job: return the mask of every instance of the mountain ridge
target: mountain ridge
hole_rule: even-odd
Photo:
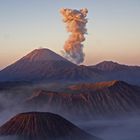
[[[100,62],[94,65],[88,67],[96,68],[100,70],[107,71],[111,71],[124,69],[124,70],[128,68],[140,68],[140,66],[135,65],[135,66],[128,65],[124,64],[119,64],[118,62],[108,61],[104,61]]]
[[[54,52],[48,49],[44,48],[42,49],[36,49],[34,50],[11,65],[0,71],[0,82],[5,82],[12,81],[10,82],[21,81],[33,82],[44,81],[57,81],[78,82],[84,81],[91,82],[98,82],[102,81],[119,80],[127,82],[131,84],[140,85],[140,67],[138,66],[130,66],[119,64],[115,62],[109,61],[104,61],[100,63],[93,66],[76,65]]]
[[[92,119],[95,117],[116,116],[116,118],[120,112],[123,115],[130,113],[134,111],[138,111],[140,107],[140,87],[131,85],[126,83],[122,81],[109,81],[111,82],[87,83],[75,84],[71,86],[68,86],[64,89],[58,92],[56,91],[49,91],[42,89],[38,89],[34,91],[33,92],[32,96],[29,97],[25,100],[24,105],[29,107],[34,107],[38,109],[40,108],[40,106],[47,109],[58,113],[60,112],[71,117],[76,116],[78,116],[79,119],[86,116],[86,118]]]
[[[91,68],[76,65],[57,54],[48,49],[36,49],[22,58],[17,61],[11,65],[0,71],[0,81],[44,81],[49,80],[47,81],[58,80],[71,80],[73,81],[78,80],[80,81],[81,79],[86,80],[90,79],[92,75],[93,76],[96,75],[100,77],[96,72],[89,70]]]
[[[78,84],[79,86],[79,90],[82,86],[83,89],[85,87],[94,89],[99,90],[97,89],[107,88],[119,85],[125,85],[130,86],[128,85],[132,86],[131,85],[123,81],[115,80],[111,81],[106,81],[94,83],[89,83],[81,84],[83,83],[77,84],[76,84],[73,86],[68,87],[73,90],[77,89],[75,87],[77,87],[78,89]]]

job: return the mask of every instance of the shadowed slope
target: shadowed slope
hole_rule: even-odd
[[[31,81],[50,80],[51,78],[53,79],[59,72],[60,78],[61,76],[61,71],[66,68],[69,68],[77,66],[74,64],[62,57],[52,51],[48,49],[36,49],[19,60],[11,65],[0,71],[0,81]],[[53,78],[52,76],[53,74]]]
[[[47,110],[53,110],[54,112],[63,113],[67,114],[73,117],[76,116],[88,118],[92,118],[98,116],[104,116],[108,115],[119,116],[130,112],[134,112],[140,109],[140,87],[130,85],[122,81],[109,81],[111,82],[91,83],[86,83],[74,85],[68,87],[62,91],[61,92],[57,92],[41,90],[35,90],[33,96],[32,96],[26,100],[25,105],[26,107],[30,108],[40,109],[40,106]]]
[[[22,139],[29,140],[65,140],[99,140],[99,139],[85,132],[65,119],[58,115],[50,113],[38,112],[29,112],[27,113],[22,113],[17,115],[10,120],[2,126],[0,128],[0,136],[17,136],[18,138],[18,140],[24,140]]]
[[[111,72],[112,71],[119,71],[124,70],[135,69],[139,69],[140,71],[140,67],[138,66],[130,66],[122,64],[116,63],[118,62],[108,61],[104,61],[102,62],[97,64],[93,66],[89,66],[89,67],[98,69],[99,70]]]
[[[119,80],[127,82],[131,84],[138,85],[140,85],[140,66],[130,66],[110,61],[104,61],[98,64],[93,66],[89,66],[92,70],[96,69],[100,71],[102,76],[104,77],[104,81],[113,80]]]
[[[85,81],[94,79],[94,81],[102,77],[97,73],[99,72],[94,71],[89,68],[85,66],[78,66],[69,61],[61,56],[48,49],[36,49],[19,60],[11,65],[0,71],[0,81],[4,82],[5,81],[28,81],[32,82],[37,81],[55,81],[59,80],[70,81],[79,81],[83,80]]]

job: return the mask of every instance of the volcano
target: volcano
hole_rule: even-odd
[[[93,66],[78,65],[74,64],[56,53],[50,50],[45,48],[40,48],[42,49],[36,49],[31,52],[14,63],[10,65],[4,69],[0,71],[0,85],[2,81],[3,82],[28,82],[32,83],[37,82],[56,82],[58,81],[63,83],[66,82],[97,82],[115,80],[119,80],[124,81],[128,83],[136,85],[140,85],[140,67],[138,66],[129,66],[120,64],[110,61],[105,61]]]
[[[26,107],[33,109],[41,109],[40,106],[47,110],[50,110],[59,113],[61,112],[71,118],[71,117],[76,118],[76,117],[84,119],[97,117],[114,116],[125,115],[129,113],[132,113],[136,111],[140,111],[139,109],[140,107],[140,87],[131,85],[125,82],[121,81],[115,81],[117,80],[113,81],[106,82],[92,83],[84,83],[76,84],[69,86],[61,91],[60,92],[48,91],[40,89],[34,91],[33,95],[27,99],[24,104],[25,104],[25,108]]]
[[[76,65],[59,55],[48,49],[43,48],[41,49],[37,49],[28,54],[13,64],[0,71],[0,81],[2,82],[13,81],[11,82],[20,81],[25,82],[44,81],[52,81],[61,80],[73,81],[88,80],[92,78],[90,77],[96,77],[93,79],[98,79],[98,77],[102,77],[97,73],[95,72],[89,68],[85,66],[80,66]]]
[[[26,113],[22,113],[17,115],[11,119],[6,123],[0,127],[0,138],[2,137],[3,139],[7,137],[9,137],[10,140],[12,140],[13,136],[15,138],[16,136],[17,140],[99,140],[99,139],[85,132],[70,122],[58,115],[46,112],[28,112]]]
[[[42,49],[36,49],[19,60],[13,64],[7,67],[0,72],[0,81],[35,81],[51,79],[52,77],[52,75],[57,77],[57,74],[61,76],[63,74],[60,74],[62,70],[62,69],[69,68],[77,66],[75,65],[69,61],[62,57],[52,51],[48,49],[40,48]]]

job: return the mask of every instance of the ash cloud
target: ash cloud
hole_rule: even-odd
[[[83,63],[85,54],[84,55],[83,49],[84,45],[81,43],[86,40],[85,39],[84,35],[88,33],[87,32],[86,25],[88,21],[86,17],[88,12],[88,9],[84,8],[79,10],[73,9],[75,10],[69,9],[64,9],[64,8],[60,10],[61,15],[62,13],[63,18],[63,22],[66,23],[67,27],[67,31],[71,33],[69,36],[68,40],[65,42],[64,49],[64,56],[71,61],[77,64]]]

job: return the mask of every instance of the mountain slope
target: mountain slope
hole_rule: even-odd
[[[50,113],[40,112],[29,112],[25,113],[22,113],[17,115],[11,119],[6,123],[0,127],[0,137],[4,136],[3,139],[5,138],[6,140],[6,136],[9,136],[9,139],[12,139],[12,136],[19,138],[17,139],[20,140],[24,140],[22,139],[29,140],[60,140],[58,139],[65,140],[99,140],[99,139],[85,132],[70,122],[58,115]]]
[[[57,54],[48,49],[36,49],[19,60],[13,64],[0,71],[0,81],[45,81],[65,80],[70,81],[90,80],[92,77],[96,77],[93,79],[96,80],[100,77],[98,73],[95,70],[95,72],[89,68],[85,66],[78,66],[74,64]]]
[[[140,85],[140,67],[138,66],[131,66],[119,64],[115,62],[109,61],[104,61],[98,64],[93,66],[89,66],[90,68],[94,70],[95,69],[100,71],[100,73],[104,79],[103,79],[104,81],[111,80],[121,80],[127,82],[131,84],[138,85]]]
[[[19,60],[13,64],[7,67],[3,70],[0,73],[0,81],[26,81],[43,80],[48,78],[52,75],[59,71],[60,73],[62,69],[74,67],[77,66],[72,63],[48,49],[36,49]]]
[[[95,65],[89,67],[95,68],[99,70],[106,71],[117,71],[121,70],[134,69],[140,69],[140,67],[136,66],[130,66],[122,64],[116,63],[118,62],[108,61],[104,61]]]
[[[24,57],[21,59],[26,59],[31,62],[36,61],[34,62],[41,61],[64,61],[69,62],[64,58],[62,57],[50,50],[46,48],[42,48],[40,49],[36,49],[32,51],[32,52],[28,54]]]
[[[86,83],[68,86],[67,88],[60,92],[56,92],[43,90],[38,90],[34,91],[33,95],[26,100],[24,104],[26,106],[37,109],[40,109],[40,106],[45,109],[51,111],[53,111],[59,113],[65,113],[63,114],[72,117],[76,118],[74,117],[83,118],[81,117],[92,118],[98,116],[115,116],[113,115],[117,116],[132,112],[134,112],[138,110],[140,110],[140,87],[130,85],[124,82],[120,81],[108,81],[110,82],[92,83]]]
[[[23,82],[45,82],[43,81],[52,82],[58,81],[67,82],[98,82],[102,81],[119,80],[127,82],[131,84],[138,85],[140,85],[140,67],[136,66],[131,66],[123,65],[110,61],[105,61],[93,66],[76,65],[57,54],[52,51],[48,49],[42,49],[44,48],[40,49],[37,49],[28,54],[13,64],[0,71],[0,82],[10,82],[8,81],[14,82],[18,81]]]

